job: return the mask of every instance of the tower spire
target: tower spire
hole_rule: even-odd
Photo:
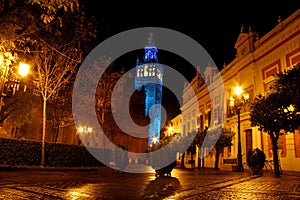
[[[154,36],[153,32],[150,32],[149,34],[148,41],[148,45],[151,46],[155,46],[155,44],[153,38],[153,34]]]
[[[135,84],[135,88],[140,91],[143,85],[145,92],[145,116],[150,117],[151,121],[149,125],[148,136],[149,134],[148,141],[148,147],[156,142],[160,140],[161,120],[162,87],[163,75],[164,73],[162,65],[159,64],[157,56],[158,50],[154,42],[153,37],[153,32],[149,33],[148,41],[144,48],[145,52],[144,57],[142,62],[137,63],[136,70]]]
[[[240,33],[244,33],[244,26],[245,25],[241,24]]]
[[[153,32],[150,32],[149,34],[147,46],[146,44],[144,48],[145,50],[144,63],[151,63],[156,62],[156,63],[158,62],[157,55],[158,50],[153,39],[153,34],[154,36]]]

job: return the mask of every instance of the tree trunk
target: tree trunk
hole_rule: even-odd
[[[219,164],[220,150],[219,148],[216,148],[216,156],[215,165],[214,169],[217,170],[219,169]]]
[[[60,130],[60,126],[59,123],[57,128],[55,128],[53,140],[54,143],[57,143]]]
[[[276,177],[280,177],[280,170],[279,165],[278,154],[277,150],[278,150],[277,144],[277,140],[278,139],[274,138],[272,140],[272,148],[273,154],[274,170],[274,176]]]
[[[203,169],[204,167],[204,163],[205,165],[204,160],[205,162],[204,151],[204,147],[201,147],[201,157],[202,163],[201,161],[202,167]]]
[[[201,159],[198,155],[198,169],[200,169],[202,164],[201,161]]]
[[[42,131],[42,146],[41,161],[41,167],[44,167],[45,165],[45,144],[46,128],[46,106],[47,100],[45,99],[43,99],[43,116]]]
[[[181,160],[181,168],[185,168],[184,163],[185,151],[182,155]]]
[[[15,126],[13,126],[11,130],[11,136],[12,138],[16,138],[17,134],[17,127]]]

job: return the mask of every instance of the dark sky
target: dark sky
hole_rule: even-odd
[[[220,70],[224,63],[229,63],[234,59],[235,55],[234,45],[240,32],[242,23],[246,30],[251,26],[253,31],[257,31],[260,37],[272,29],[276,24],[279,16],[284,19],[300,8],[300,0],[288,0],[279,2],[275,1],[218,1],[214,0],[204,1],[203,0],[192,3],[189,1],[173,1],[170,3],[163,1],[138,1],[143,3],[128,4],[128,1],[118,2],[111,1],[96,7],[95,3],[90,1],[91,5],[89,5],[90,12],[95,14],[99,23],[98,36],[99,43],[104,40],[115,34],[131,29],[143,27],[159,27],[171,29],[178,31],[190,37],[198,42],[209,54]],[[183,59],[167,52],[163,52],[159,54],[159,61],[178,70],[182,73],[189,79],[194,75],[193,67]],[[142,53],[137,51],[124,56],[125,59],[119,59],[119,65],[122,65],[135,67],[136,58]],[[180,106],[177,101],[170,103],[175,97],[165,89],[167,98],[163,98],[164,102],[173,110],[171,115],[174,115]]]
[[[172,29],[180,32],[196,40],[199,44],[203,46],[213,59],[220,69],[224,63],[229,63],[234,59],[235,55],[234,45],[240,31],[241,23],[247,30],[250,24],[253,31],[257,31],[261,37],[277,24],[277,20],[280,15],[284,19],[295,11],[300,8],[300,0],[271,1],[231,1],[221,1],[211,0],[207,1],[201,0],[194,3],[179,1],[174,1],[171,3],[162,3],[166,1],[138,1],[143,3],[129,4],[127,0],[121,3],[112,1],[102,6],[92,6],[92,11],[97,17],[99,24],[99,41],[126,30],[141,27],[160,27]]]

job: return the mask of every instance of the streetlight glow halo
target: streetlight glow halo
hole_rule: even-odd
[[[30,65],[22,62],[20,62],[19,65],[19,74],[23,77],[27,75],[29,73]]]
[[[235,95],[240,96],[242,94],[243,90],[244,89],[240,86],[236,86],[234,89],[234,94],[237,94]]]

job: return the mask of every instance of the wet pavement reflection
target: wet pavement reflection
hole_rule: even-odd
[[[155,173],[137,173],[133,174],[124,172],[120,173],[114,170],[107,168],[103,168],[95,171],[39,171],[31,170],[7,171],[0,171],[0,199],[6,200],[31,199],[61,199],[65,200],[130,199],[165,199],[177,199],[181,200],[190,199],[249,199],[253,200],[260,199],[300,199],[300,176],[296,175],[286,175],[276,179],[271,173],[264,173],[262,177],[252,175],[248,172],[234,172],[218,171],[210,169],[181,169],[175,168],[172,172],[171,176],[155,177]]]

